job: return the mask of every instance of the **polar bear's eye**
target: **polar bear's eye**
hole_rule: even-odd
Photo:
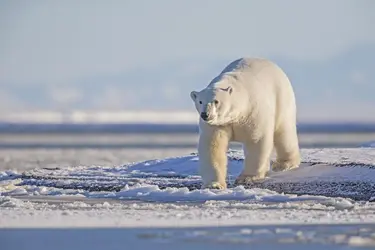
[[[214,104],[216,105],[220,102],[218,100],[214,100]]]
[[[202,104],[202,101],[199,101],[200,104]]]

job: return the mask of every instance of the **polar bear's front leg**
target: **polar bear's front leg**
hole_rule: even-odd
[[[265,178],[270,166],[270,158],[273,148],[273,139],[271,135],[266,135],[257,142],[249,141],[244,144],[244,154],[245,158],[244,163],[244,168],[242,172],[235,182],[235,185],[243,185],[250,184],[254,182],[263,180]]]
[[[199,174],[201,175],[203,184],[203,188],[207,188],[224,189],[228,186],[226,185],[227,165],[227,153],[230,137],[229,131],[225,129],[214,128],[200,134],[199,141],[198,151],[199,157]]]

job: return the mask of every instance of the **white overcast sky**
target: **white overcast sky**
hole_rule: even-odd
[[[194,60],[209,58],[213,59],[228,58],[234,59],[246,55],[270,55],[305,61],[319,61],[324,62],[345,52],[351,48],[365,44],[375,44],[375,1],[356,0],[295,1],[208,0],[200,1],[196,0],[184,1],[169,0],[97,1],[90,0],[40,1],[16,1],[0,1],[0,90],[1,104],[16,107],[17,102],[22,102],[26,93],[21,93],[24,86],[39,86],[58,103],[60,90],[65,101],[67,96],[73,98],[85,98],[85,89],[80,87],[80,79],[98,76],[125,75],[128,71],[145,68],[155,65],[162,69],[164,74],[169,74],[166,69],[171,62],[188,61],[194,66]],[[141,90],[134,90],[137,86],[136,82],[123,82],[136,95],[141,95]],[[121,95],[112,90],[107,90],[113,93],[121,103]],[[193,86],[204,86],[206,81]],[[158,84],[153,82],[150,75],[150,85]],[[64,93],[64,85],[69,87]],[[43,102],[37,105],[43,108]],[[46,103],[46,108],[52,103]]]

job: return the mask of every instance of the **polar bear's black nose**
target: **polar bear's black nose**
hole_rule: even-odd
[[[202,112],[201,114],[201,118],[206,121],[208,118],[208,116],[206,112]]]

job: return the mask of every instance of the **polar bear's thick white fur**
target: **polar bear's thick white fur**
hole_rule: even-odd
[[[296,103],[293,88],[287,76],[279,66],[269,60],[260,58],[241,58],[231,63],[201,91],[192,91],[190,95],[200,116],[199,123],[199,141],[198,145],[199,163],[199,173],[202,178],[204,188],[212,188],[223,189],[227,188],[226,180],[227,172],[227,153],[229,142],[234,141],[242,143],[245,157],[243,171],[236,180],[235,185],[243,185],[264,179],[269,169],[271,156],[274,146],[276,150],[276,161],[272,163],[272,171],[282,171],[297,168],[300,163],[300,156],[296,125]]]

